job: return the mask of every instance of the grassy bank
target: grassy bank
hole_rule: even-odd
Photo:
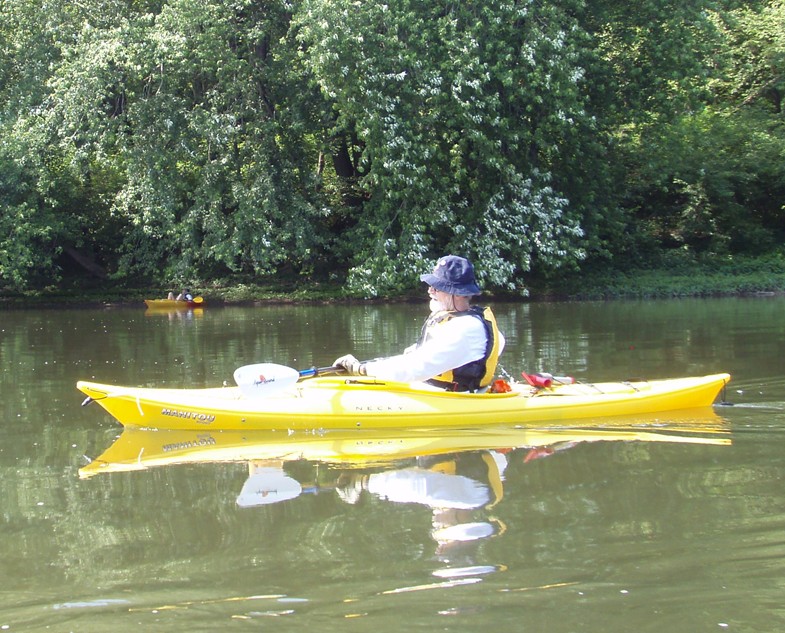
[[[643,268],[611,271],[607,270],[588,271],[544,284],[538,288],[534,288],[532,294],[539,297],[554,296],[576,300],[638,298],[667,298],[755,294],[760,293],[785,293],[785,260],[778,257],[767,257],[756,259],[733,259],[698,262],[690,262],[675,260],[654,268]]]
[[[741,295],[763,293],[785,293],[785,257],[768,256],[764,258],[726,259],[700,262],[673,260],[655,267],[619,270],[601,269],[585,271],[546,280],[533,278],[527,281],[529,301],[664,298]],[[192,284],[193,292],[213,304],[298,303],[312,302],[321,303],[365,300],[347,295],[340,284],[332,283],[263,281],[255,283],[247,280],[227,279],[210,283]],[[24,293],[0,293],[0,307],[42,307],[47,306],[141,304],[145,298],[166,297],[167,288],[113,286],[107,282],[99,286],[76,279],[55,287]],[[422,292],[418,289],[407,295],[375,299],[381,301],[422,299]],[[498,294],[496,298],[510,300],[521,298],[517,295]]]

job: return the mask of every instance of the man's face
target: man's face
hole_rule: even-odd
[[[442,310],[451,310],[451,294],[438,290],[429,285],[428,292],[430,299],[430,306],[431,312],[436,312]]]

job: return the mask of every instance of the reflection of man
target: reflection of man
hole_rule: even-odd
[[[503,493],[503,474],[507,464],[506,455],[495,451],[463,453],[435,461],[432,457],[421,461],[422,465],[408,468],[354,476],[337,489],[342,499],[349,503],[357,503],[363,490],[381,499],[398,503],[416,503],[432,508],[432,535],[441,547],[454,543],[478,540],[494,535],[498,530],[497,525],[488,521],[473,521],[472,512],[478,509],[493,507],[500,500]]]
[[[237,505],[244,508],[270,504],[295,498],[302,493],[302,485],[283,471],[283,462],[271,461],[251,461],[249,465],[249,476],[242,488],[237,500]]]

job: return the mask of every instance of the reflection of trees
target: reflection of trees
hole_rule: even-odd
[[[62,430],[53,427],[40,437],[40,451],[17,462],[14,478],[4,478],[0,485],[4,500],[3,527],[2,568],[18,578],[46,578],[46,583],[87,583],[101,587],[140,583],[148,575],[161,584],[199,575],[214,579],[254,566],[250,561],[265,561],[265,566],[310,564],[327,577],[350,572],[360,560],[371,569],[410,565],[412,560],[440,557],[482,562],[474,557],[492,542],[486,538],[448,549],[440,547],[433,528],[455,508],[437,512],[421,503],[390,500],[365,490],[359,503],[346,504],[335,491],[338,483],[392,470],[443,468],[441,462],[409,460],[360,471],[300,459],[283,465],[287,473],[302,483],[305,492],[294,499],[249,510],[237,509],[236,498],[248,474],[247,464],[191,464],[77,480],[74,470],[79,451],[71,446],[96,442],[88,430],[76,432],[64,444]],[[556,445],[548,457],[526,461],[527,447],[509,453],[503,500],[492,507],[465,508],[457,522],[505,525],[509,542],[494,544],[494,564],[521,556],[546,558],[580,540],[653,538],[701,532],[702,523],[719,521],[718,509],[730,516],[746,516],[760,500],[726,495],[728,488],[743,490],[751,473],[704,460],[695,468],[696,447],[618,442],[577,443],[568,451]],[[475,454],[474,459],[473,476],[479,478]]]
[[[423,306],[375,306],[359,311],[350,306],[303,306],[277,305],[254,308],[205,308],[202,318],[190,320],[145,317],[144,305],[134,308],[34,311],[12,311],[4,314],[0,345],[0,358],[9,371],[3,372],[3,389],[13,390],[18,413],[46,412],[48,404],[56,404],[56,414],[73,403],[64,400],[63,394],[70,394],[77,379],[91,377],[110,383],[183,387],[215,386],[230,378],[238,365],[267,361],[288,364],[301,368],[331,363],[337,350],[357,346],[369,356],[380,354],[380,341],[384,341],[396,352],[398,343],[408,345],[419,332]]]
[[[614,303],[612,308],[602,302],[539,303],[516,305],[500,304],[494,308],[500,327],[507,333],[508,347],[501,361],[511,372],[544,370],[578,376],[580,380],[615,380],[638,376],[653,378],[711,373],[718,367],[731,367],[734,358],[757,358],[767,365],[778,366],[778,352],[769,342],[785,333],[785,323],[779,316],[783,305],[776,301],[750,302],[734,298],[722,299],[703,299],[624,301]],[[759,324],[766,324],[767,334],[760,334]]]
[[[144,316],[144,307],[102,310],[16,311],[4,313],[0,345],[0,357],[6,368],[2,387],[15,391],[15,403],[23,411],[44,409],[55,401],[58,410],[77,378],[93,377],[102,382],[179,387],[220,385],[240,365],[262,362],[273,362],[303,368],[328,364],[339,353],[350,349],[363,359],[398,352],[417,338],[424,315],[424,303],[392,305],[332,306],[276,305],[247,308],[206,307],[200,319],[172,321]],[[742,351],[749,357],[751,346],[763,362],[776,362],[778,353],[768,338],[748,335],[754,323],[768,323],[782,329],[778,302],[704,301],[697,299],[681,301],[621,302],[610,309],[598,303],[542,304],[497,304],[494,309],[508,342],[501,364],[517,378],[521,370],[563,371],[584,380],[620,379],[643,374],[659,377],[716,372]]]

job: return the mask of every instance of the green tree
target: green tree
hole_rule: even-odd
[[[306,64],[336,111],[334,135],[352,141],[358,187],[364,192],[360,210],[346,210],[356,222],[348,236],[355,255],[350,284],[367,295],[410,286],[426,260],[448,251],[464,254],[476,260],[481,278],[495,287],[521,288],[521,275],[534,265],[558,267],[581,258],[579,215],[555,187],[552,167],[574,143],[576,127],[590,127],[583,100],[581,67],[575,66],[582,38],[570,3],[548,4],[495,0],[479,5],[398,0],[386,3],[306,0],[294,17]]]
[[[49,93],[48,82],[52,68],[60,61],[59,41],[68,37],[58,26],[68,20],[68,8],[56,3],[45,13],[39,3],[19,0],[9,0],[0,6],[0,283],[14,289],[22,289],[32,285],[43,286],[57,280],[57,268],[55,262],[62,252],[61,238],[74,228],[67,209],[74,205],[79,195],[79,185],[64,166],[63,156],[50,148],[48,141],[38,126]]]
[[[162,268],[166,277],[186,278],[223,271],[272,272],[284,262],[295,267],[304,267],[321,240],[311,225],[320,215],[320,206],[312,201],[314,190],[303,126],[290,102],[304,91],[299,78],[286,72],[287,53],[275,51],[289,24],[285,2],[173,0],[164,4],[159,13],[131,10],[117,12],[108,23],[95,24],[88,19],[54,76],[52,104],[48,111],[50,125],[64,146],[77,148],[75,157],[84,176],[109,170],[121,184],[110,203],[110,213],[119,217],[126,227],[118,275],[154,275]]]
[[[588,266],[629,266],[656,259],[664,243],[662,229],[652,221],[652,217],[670,217],[678,210],[664,204],[661,196],[665,175],[686,146],[679,143],[677,138],[682,119],[702,110],[707,93],[706,85],[715,70],[714,52],[718,44],[717,33],[711,17],[714,4],[706,1],[683,3],[657,0],[634,3],[607,0],[587,7],[584,23],[592,38],[595,54],[590,63],[587,84],[594,113],[609,136],[598,168],[608,176],[601,181],[608,186],[598,201],[603,217],[591,219],[584,226],[594,240],[595,248],[590,251]]]
[[[781,104],[784,81],[785,15],[782,1],[755,4],[724,12],[707,12],[701,45],[693,47],[704,52],[694,60],[712,68],[699,88],[677,90],[679,108],[651,124],[627,128],[626,147],[631,168],[625,187],[627,204],[637,222],[637,232],[655,241],[649,248],[650,255],[669,250],[700,256],[706,254],[760,253],[776,248],[784,238],[785,217],[782,201],[785,197],[785,140]]]
[[[347,275],[349,288],[368,296],[411,288],[429,261],[448,251],[472,257],[485,286],[520,291],[531,274],[551,275],[580,266],[608,266],[655,260],[663,252],[732,254],[782,242],[784,179],[782,105],[785,19],[782,0],[677,3],[671,0],[536,3],[523,0],[489,0],[480,4],[391,0],[385,4],[338,0],[85,0],[78,1],[3,0],[0,17],[0,284],[12,288],[41,287],[54,282],[69,258],[96,273],[106,270],[117,280],[199,280],[231,273],[309,275],[321,269]]]

